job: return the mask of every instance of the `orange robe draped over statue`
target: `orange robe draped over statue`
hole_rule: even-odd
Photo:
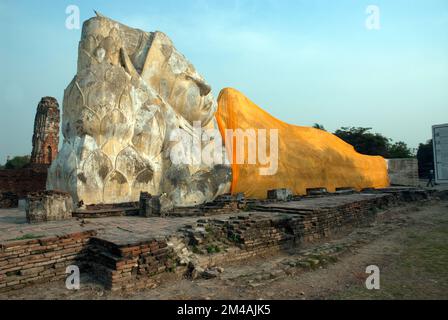
[[[334,192],[336,188],[354,188],[358,190],[365,188],[377,188],[389,186],[386,160],[379,156],[367,156],[356,152],[353,147],[334,135],[325,131],[308,127],[294,126],[281,121],[272,116],[259,107],[238,91],[227,87],[221,91],[218,100],[218,108],[216,116],[221,134],[226,139],[226,129],[236,130],[259,129],[266,129],[268,132],[265,140],[269,147],[269,129],[278,129],[278,169],[274,175],[261,175],[259,169],[268,167],[259,163],[253,164],[232,164],[233,179],[232,184],[232,193],[244,192],[246,197],[255,198],[266,198],[267,190],[281,188],[291,189],[294,194],[306,194],[306,189],[326,187],[329,192]],[[228,148],[230,160],[235,160],[236,146],[232,149]],[[247,159],[247,143],[245,159]],[[267,151],[268,156],[270,151],[268,146]]]

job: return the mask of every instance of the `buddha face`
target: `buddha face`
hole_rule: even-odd
[[[81,43],[81,49],[101,62],[105,58],[111,65],[118,65],[124,63],[120,57],[120,49],[128,56],[129,61],[137,76],[141,78],[147,85],[156,90],[159,95],[180,115],[189,122],[200,121],[204,127],[211,121],[217,109],[217,105],[211,92],[211,88],[193,66],[174,46],[171,40],[163,32],[154,32],[150,33],[126,27],[111,20],[99,18],[87,22],[83,32],[83,39]]]
[[[189,63],[185,57],[176,50],[171,41],[166,35],[160,32],[154,32],[151,43],[143,70],[141,75],[143,80],[158,90],[159,93],[171,106],[176,112],[192,124],[195,121],[200,121],[204,128],[212,119],[217,108],[217,105],[211,93],[211,88],[197,72],[191,63]]]

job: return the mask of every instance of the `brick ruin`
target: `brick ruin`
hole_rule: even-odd
[[[85,227],[78,225],[76,231],[61,231],[67,226],[61,223],[56,236],[44,236],[34,239],[23,239],[19,238],[0,242],[0,292],[21,288],[30,284],[60,280],[66,277],[65,268],[72,264],[79,266],[82,272],[89,275],[102,283],[107,290],[132,290],[155,287],[170,276],[209,277],[211,271],[218,266],[234,261],[242,260],[303,244],[317,241],[372,221],[376,216],[379,209],[383,209],[406,202],[428,199],[428,194],[425,190],[411,189],[385,189],[361,193],[309,196],[282,201],[247,201],[247,206],[238,210],[233,209],[224,214],[213,211],[217,205],[211,206],[211,213],[193,217],[132,217],[134,225],[128,223],[132,220],[126,220],[126,236],[117,236],[117,226],[112,227],[112,233],[105,232],[107,228],[102,219],[90,219],[100,220],[99,227],[92,222]],[[132,234],[132,228],[138,228],[143,223],[153,224],[159,218],[177,226],[164,236],[156,235],[145,228],[141,234]],[[220,207],[226,201],[231,209],[236,200],[240,205],[242,200],[229,198],[221,201]]]
[[[39,103],[37,108],[34,125],[34,132],[32,140],[33,147],[29,166],[21,169],[10,169],[0,170],[0,208],[6,208],[17,207],[18,199],[25,197],[28,193],[42,191],[46,190],[47,171],[49,166],[58,153],[60,116],[59,105],[56,99],[52,97],[43,97]]]
[[[10,242],[6,244],[1,245],[0,262],[0,292],[6,290],[13,288],[17,289],[23,287],[31,283],[36,283],[48,281],[55,281],[66,277],[65,271],[68,265],[82,265],[90,238],[96,233],[92,231],[85,231],[67,235],[50,237],[39,239],[33,239]]]

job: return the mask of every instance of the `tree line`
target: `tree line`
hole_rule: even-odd
[[[25,167],[29,165],[30,163],[30,156],[28,155],[24,155],[26,156],[16,156],[10,159],[8,159],[4,165],[0,165],[0,169],[20,169]]]

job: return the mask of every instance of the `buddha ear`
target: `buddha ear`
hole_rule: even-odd
[[[140,77],[139,73],[138,73],[128,55],[124,47],[121,47],[120,50],[120,63],[127,73],[133,77],[138,78]]]

